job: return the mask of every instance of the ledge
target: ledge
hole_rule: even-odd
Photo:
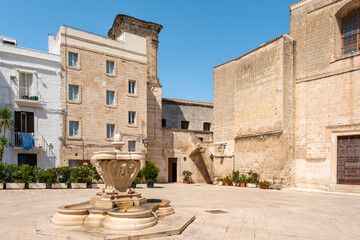
[[[258,133],[252,134],[248,134],[235,137],[235,140],[239,140],[251,138],[262,138],[270,136],[277,136],[282,134],[283,132],[283,130],[274,130],[276,131],[271,131]]]

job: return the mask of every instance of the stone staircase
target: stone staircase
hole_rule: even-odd
[[[354,185],[336,184],[332,184],[331,186],[330,184],[329,191],[332,192],[336,192],[353,193],[360,193],[360,185]]]

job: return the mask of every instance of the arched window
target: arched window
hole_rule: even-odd
[[[360,51],[359,47],[360,47],[359,31],[359,27],[360,21],[359,16],[360,10],[357,10],[347,15],[346,17],[342,18],[341,25],[342,23],[342,53],[343,55],[352,53]]]

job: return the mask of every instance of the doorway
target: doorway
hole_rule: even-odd
[[[360,185],[360,136],[338,136],[337,163],[337,184],[343,184]]]
[[[37,154],[18,154],[18,165],[26,164],[32,166],[37,166]]]
[[[169,158],[168,161],[168,182],[177,182],[177,158]]]

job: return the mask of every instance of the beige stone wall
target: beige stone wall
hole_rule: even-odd
[[[68,160],[89,160],[93,155],[95,151],[104,150],[112,150],[111,139],[106,139],[106,124],[115,124],[115,133],[121,133],[126,144],[123,149],[127,151],[127,141],[136,141],[136,152],[147,152],[141,140],[147,137],[147,97],[148,91],[147,80],[147,59],[144,52],[146,48],[146,39],[141,40],[137,36],[138,44],[136,49],[131,43],[129,49],[119,42],[76,30],[67,29],[61,30],[61,51],[63,71],[62,92],[62,100],[65,105],[63,123],[63,146],[61,152],[62,165],[68,165]],[[79,85],[79,101],[68,101],[68,84]],[[69,137],[69,121],[80,121],[79,137]],[[78,53],[78,68],[67,66],[68,52]],[[111,106],[106,106],[106,90],[115,91],[115,105]],[[115,61],[115,75],[106,74],[106,60]],[[136,111],[136,125],[128,125],[128,111]],[[128,80],[136,81],[136,94],[128,94]],[[138,61],[138,56],[145,56],[142,61]],[[130,41],[132,37],[128,37],[125,41]],[[137,52],[129,53],[130,49]]]
[[[359,1],[350,1],[346,0],[340,1],[326,1],[312,0],[300,5],[294,5],[291,9],[291,24],[290,35],[296,40],[296,57],[295,61],[296,77],[296,139],[295,143],[296,151],[296,186],[328,189],[337,181],[337,135],[347,135],[360,134],[360,87],[359,77],[360,61],[359,53],[341,56],[341,46],[339,20],[349,12],[360,5]]]
[[[209,183],[213,178],[213,161],[212,157],[213,155],[212,134],[208,132],[185,130],[169,129],[163,128],[163,158],[166,165],[166,181],[168,181],[168,158],[177,158],[177,178],[178,182],[182,182],[182,172],[186,170],[194,173],[191,177],[192,181],[199,183]],[[199,141],[200,137],[204,139],[203,143]]]
[[[257,171],[263,178],[280,185],[289,185],[292,181],[291,171],[293,160],[294,91],[293,66],[293,54],[294,44],[292,38],[286,35],[267,43],[247,54],[226,64],[214,68],[214,87],[218,86],[218,82],[233,81],[235,91],[232,95],[224,91],[225,87],[221,90],[214,91],[214,126],[215,146],[220,145],[222,141],[227,143],[225,151],[216,153],[214,161],[214,177],[223,177],[237,170],[243,173],[253,170]],[[233,116],[233,121],[228,122],[224,121],[224,116]],[[229,109],[228,102],[233,102],[233,106]],[[216,132],[220,128],[220,133]]]

